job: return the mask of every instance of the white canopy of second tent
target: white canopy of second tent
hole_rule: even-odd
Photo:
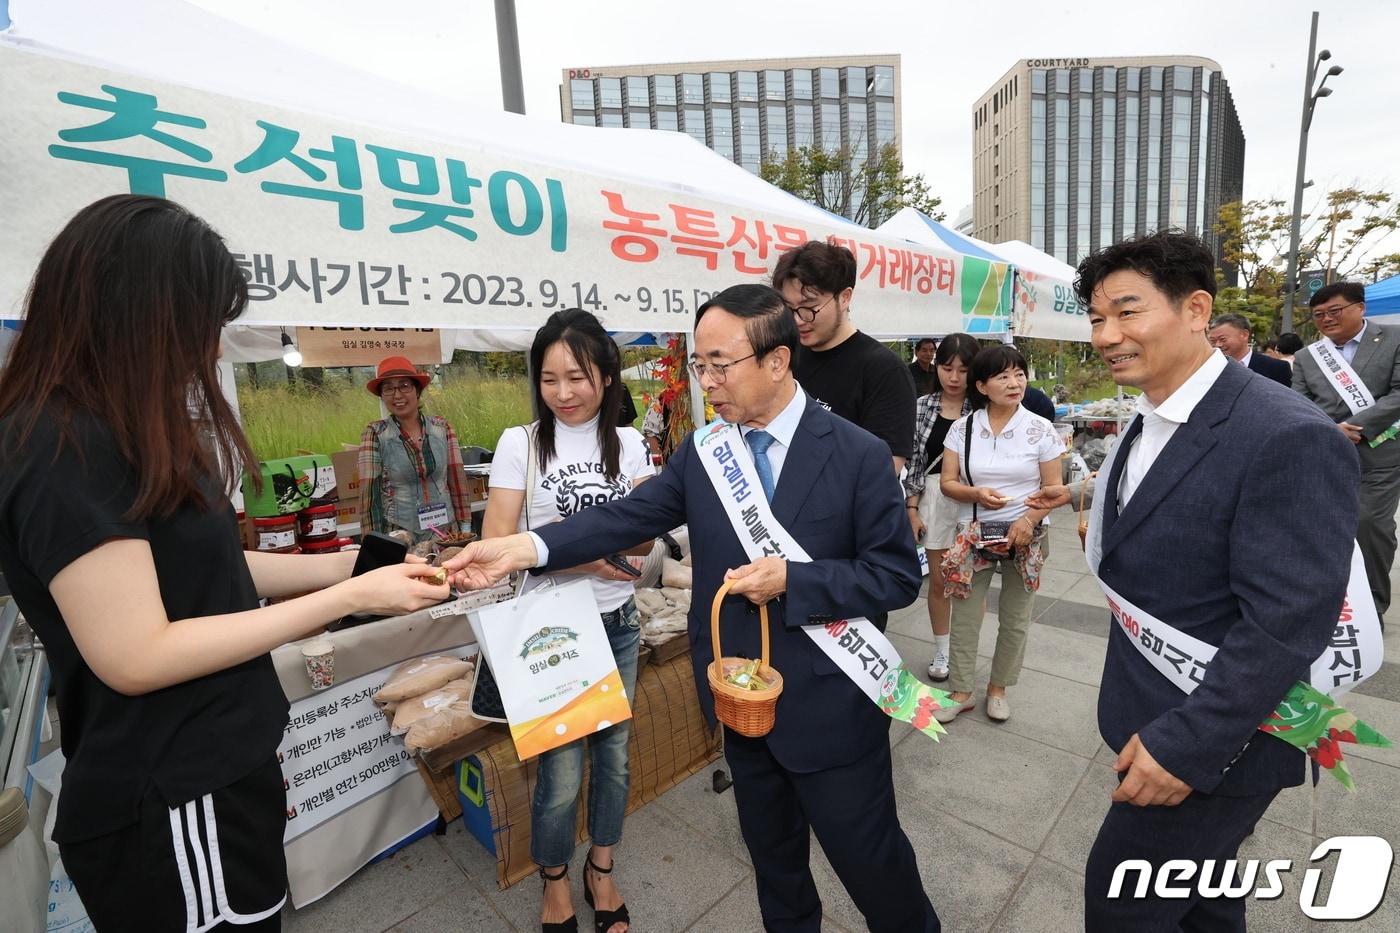
[[[993,244],[952,230],[913,208],[907,206],[879,228],[880,232],[902,237],[912,242],[951,248],[970,255],[994,257],[1011,265],[1015,275],[1011,322],[1013,336],[1086,342],[1091,338],[1086,314],[1073,292],[1074,267],[1022,241],[1014,240]]]

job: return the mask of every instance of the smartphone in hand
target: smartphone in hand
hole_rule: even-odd
[[[370,532],[362,536],[361,545],[351,575],[357,576],[382,567],[403,563],[409,547],[400,540],[378,532]]]
[[[641,576],[641,571],[632,565],[630,561],[618,554],[612,554],[603,559],[612,566],[626,573],[633,578],[637,578]]]

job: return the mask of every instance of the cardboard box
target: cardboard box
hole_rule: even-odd
[[[484,475],[477,475],[468,473],[464,480],[464,488],[469,502],[475,502],[486,501],[488,494],[489,478]]]
[[[334,494],[338,499],[337,521],[341,526],[359,523],[360,481],[358,471],[358,446],[330,455],[334,479]]]
[[[663,665],[652,664],[639,668],[628,751],[632,777],[626,809],[629,814],[684,781],[719,757],[719,735],[708,728],[700,710],[689,657],[681,657]],[[504,889],[538,871],[530,856],[530,821],[521,821],[519,814],[528,813],[536,789],[537,769],[534,760],[523,764],[517,757],[513,741],[508,736],[467,756],[452,773],[464,828],[496,857],[498,887]],[[586,815],[580,807],[575,840],[585,838]],[[473,736],[489,735],[499,726],[477,731]],[[588,766],[585,762],[583,794],[587,793]]]

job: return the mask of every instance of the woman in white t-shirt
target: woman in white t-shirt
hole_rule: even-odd
[[[957,705],[939,710],[935,715],[941,723],[951,721],[958,713],[974,708],[973,685],[980,631],[992,574],[1000,569],[1002,580],[998,611],[998,634],[987,692],[987,715],[992,721],[1005,722],[1011,714],[1006,688],[1018,682],[1034,596],[1048,543],[1043,520],[1049,511],[1029,509],[1024,499],[1044,485],[1059,483],[1063,444],[1052,424],[1021,406],[1027,382],[1027,363],[1015,348],[1003,345],[981,349],[971,364],[974,412],[954,424],[946,435],[940,487],[944,495],[960,503],[957,535],[943,562],[945,592],[952,598],[949,685]]]
[[[622,498],[655,473],[643,437],[632,427],[617,427],[623,392],[618,349],[593,314],[573,308],[553,314],[537,334],[529,354],[539,421],[507,429],[499,439],[493,459],[483,537],[500,537],[558,521],[591,506]],[[541,755],[532,809],[532,856],[545,882],[541,918],[545,933],[564,933],[578,929],[566,874],[575,846],[576,817],[586,741],[590,755],[590,791],[587,816],[591,842],[584,885],[585,899],[594,909],[598,930],[620,933],[628,928],[627,908],[610,877],[613,847],[620,839],[629,786],[628,721]],[[589,575],[618,668],[630,699],[634,694],[640,631],[631,575],[602,559],[561,573]]]

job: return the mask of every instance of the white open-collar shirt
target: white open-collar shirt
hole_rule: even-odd
[[[1220,351],[1216,349],[1201,366],[1170,396],[1159,405],[1154,405],[1144,393],[1137,400],[1137,411],[1143,419],[1142,433],[1129,451],[1120,482],[1118,500],[1119,511],[1125,506],[1179,426],[1187,422],[1194,410],[1224,371],[1230,360]]]

